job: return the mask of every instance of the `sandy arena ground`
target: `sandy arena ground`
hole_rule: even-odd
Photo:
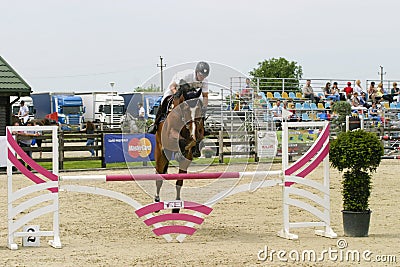
[[[0,216],[0,266],[216,266],[355,266],[400,266],[400,228],[397,224],[400,220],[400,213],[398,206],[400,199],[400,189],[398,185],[400,169],[399,160],[383,160],[373,179],[373,188],[370,203],[372,215],[369,238],[357,238],[343,237],[342,215],[341,214],[340,174],[331,168],[331,213],[332,227],[338,235],[337,239],[331,239],[314,236],[313,229],[294,229],[293,232],[299,235],[299,240],[293,241],[279,238],[276,234],[282,227],[281,187],[265,188],[251,193],[247,192],[228,197],[214,206],[213,212],[207,217],[202,225],[196,226],[197,230],[193,236],[188,236],[183,243],[174,242],[168,243],[161,237],[155,236],[147,226],[134,214],[134,210],[126,204],[106,197],[81,193],[67,192],[60,192],[60,212],[62,249],[54,249],[47,245],[48,238],[41,238],[41,246],[36,248],[22,247],[16,251],[12,251],[7,248],[7,186],[6,175],[1,175]],[[358,262],[335,259],[336,254],[324,255],[324,259],[320,262],[304,260],[292,261],[286,253],[287,262],[280,261],[276,256],[265,261],[259,260],[256,254],[266,246],[269,252],[281,250],[292,253],[313,250],[319,255],[325,250],[336,250],[340,251],[357,250],[361,253],[368,250],[373,254],[367,254],[373,262],[368,262],[363,259]],[[85,183],[85,185],[94,185],[126,193],[142,204],[151,203],[153,191],[147,194],[134,182],[93,183]],[[294,218],[310,221],[313,217],[307,212],[293,209]],[[397,263],[384,263],[376,261],[380,255],[394,255]],[[15,187],[32,184],[20,175],[15,175]],[[46,216],[35,221],[44,231],[51,217]],[[342,250],[337,247],[337,240],[341,238],[346,240],[348,246]],[[208,167],[207,172],[226,170],[226,166]],[[74,172],[66,175],[104,174],[103,171],[78,173]],[[139,173],[154,173],[152,168],[135,169]],[[316,180],[321,174],[321,167],[309,177]],[[200,181],[191,181],[185,184],[192,187],[200,185]],[[239,165],[239,169],[253,170],[255,165],[243,166]],[[113,170],[106,173],[127,173],[126,170]],[[190,200],[183,188],[184,199]],[[279,164],[271,167],[275,170],[280,168]],[[17,243],[21,244],[21,239],[17,239]]]

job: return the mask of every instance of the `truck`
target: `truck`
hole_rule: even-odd
[[[75,95],[82,98],[83,104],[85,108],[85,112],[84,115],[85,121],[90,121],[100,123],[111,124],[111,118],[112,116],[112,123],[111,128],[116,128],[120,126],[124,119],[125,109],[124,98],[115,92],[111,93],[103,92],[84,92]],[[111,117],[111,105],[113,106],[113,112]]]
[[[161,93],[149,92],[135,92],[131,93],[123,93],[119,94],[125,99],[126,113],[130,114],[134,117],[138,117],[138,103],[142,103],[145,110],[145,119],[149,119],[150,118],[154,119],[156,114],[156,112],[152,111],[153,107],[157,101],[158,100],[162,98],[162,94]]]
[[[21,101],[23,101],[25,102],[25,106],[28,107],[29,111],[29,120],[30,120],[34,119],[35,113],[36,111],[34,107],[32,97],[28,96],[21,97],[17,100],[16,101],[17,97],[15,96],[11,96],[10,101],[11,99],[12,107],[12,114],[14,115],[18,115],[19,110]]]
[[[58,122],[62,124],[75,125],[79,125],[84,122],[83,116],[84,110],[83,102],[81,97],[76,95],[72,92],[65,93],[61,92],[45,92],[43,93],[35,93],[31,94],[32,100],[33,98],[33,103],[36,109],[35,118],[39,119],[44,118],[48,115],[53,113],[57,113],[58,117]]]

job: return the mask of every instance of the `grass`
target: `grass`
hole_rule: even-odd
[[[101,160],[88,160],[86,161],[68,161],[64,162],[64,170],[88,169],[92,169],[101,168]],[[151,167],[155,165],[154,161],[150,162],[147,162],[147,164],[144,162],[131,162],[111,163],[107,164],[106,168],[127,168],[148,166]],[[199,158],[195,159],[192,163],[194,165],[216,165],[220,164],[217,156],[212,158]],[[238,158],[224,157],[224,164],[230,164],[251,163],[255,163],[254,158]],[[47,169],[52,169],[52,162],[41,162],[40,165]],[[271,162],[271,160],[266,160],[264,159],[259,162]],[[170,164],[177,164],[173,160]]]

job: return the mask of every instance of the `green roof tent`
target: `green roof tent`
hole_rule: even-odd
[[[0,96],[6,96],[4,95],[13,96],[29,96],[31,92],[31,88],[17,72],[0,56]]]
[[[0,56],[0,135],[4,136],[6,132],[4,128],[8,125],[11,125],[11,109],[10,96],[17,96],[17,101],[19,97],[24,96],[29,96],[31,92],[31,88],[15,70],[6,62],[4,58]]]

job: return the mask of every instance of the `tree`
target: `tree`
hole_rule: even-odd
[[[156,84],[150,84],[149,86],[145,87],[139,87],[135,88],[134,92],[160,92],[160,87],[155,85]]]
[[[286,59],[281,57],[277,59],[273,58],[258,63],[258,67],[249,72],[252,77],[259,78],[269,78],[260,81],[260,90],[265,91],[281,91],[283,86],[282,78],[285,78],[285,91],[295,91],[299,90],[299,79],[301,79],[303,74],[302,67],[298,63],[293,61],[290,62]],[[281,78],[279,79],[272,79],[274,78]]]

